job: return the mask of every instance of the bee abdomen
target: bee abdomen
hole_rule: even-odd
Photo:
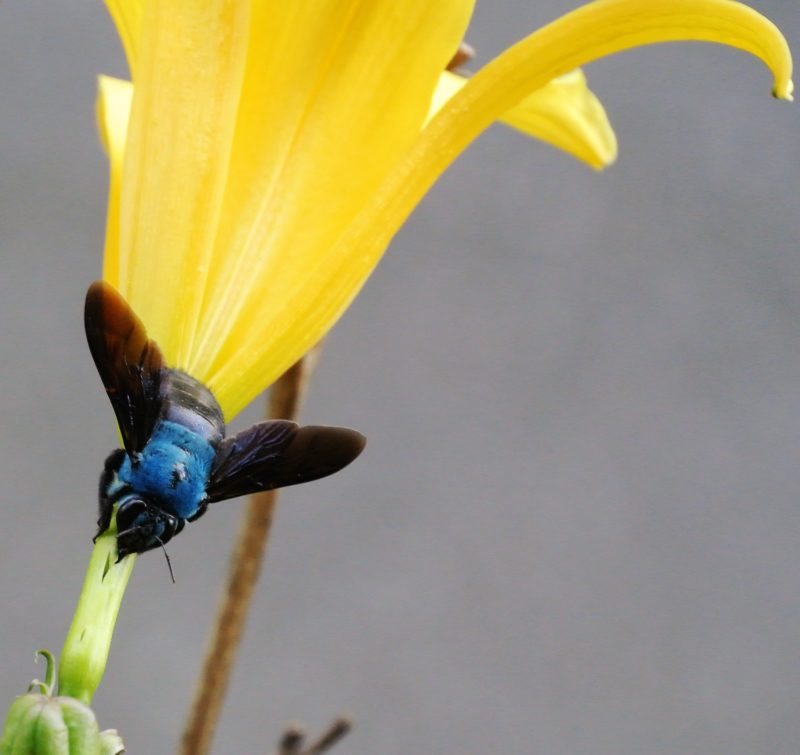
[[[214,444],[221,440],[225,433],[224,419],[220,406],[209,389],[201,382],[180,370],[168,369],[162,378],[161,387],[162,409],[160,418],[179,424]]]

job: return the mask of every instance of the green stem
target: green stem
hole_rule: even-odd
[[[121,603],[136,557],[130,555],[117,564],[116,535],[116,523],[115,518],[110,527],[95,542],[83,587],[60,657],[59,694],[76,698],[89,705],[102,678],[106,665],[115,624]]]

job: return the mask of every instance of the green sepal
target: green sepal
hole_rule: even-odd
[[[38,718],[42,710],[47,699],[44,695],[32,694],[33,703],[25,712],[20,721],[20,725],[12,744],[8,751],[9,755],[29,755],[36,752],[36,744],[37,726]]]
[[[30,730],[26,725],[27,717],[30,710],[40,704],[37,695],[30,694],[18,697],[10,707],[7,715],[2,738],[0,742],[0,752],[4,755],[11,752],[18,739]],[[26,740],[30,743],[30,739]]]
[[[99,755],[119,755],[125,751],[125,747],[121,737],[115,729],[109,729],[101,732],[99,736],[100,746]]]
[[[35,722],[34,748],[28,755],[66,755],[70,755],[69,738],[69,732],[57,700],[52,698],[44,698],[39,714]]]
[[[95,715],[89,707],[74,698],[60,697],[56,698],[60,705],[62,715],[69,732],[69,753],[87,753],[87,755],[99,755],[100,749],[100,734]]]

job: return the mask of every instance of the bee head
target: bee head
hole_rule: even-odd
[[[116,518],[118,561],[132,553],[140,553],[162,546],[183,528],[183,521],[169,514],[153,503],[142,497],[130,496],[118,505]]]

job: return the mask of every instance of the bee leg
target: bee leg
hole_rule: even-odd
[[[126,452],[122,449],[116,449],[106,460],[99,482],[99,506],[98,531],[94,537],[93,542],[104,532],[108,529],[113,515],[113,508],[121,490],[114,491],[112,495],[111,489],[118,471],[125,458]]]
[[[100,503],[100,514],[97,523],[98,529],[92,540],[94,544],[100,536],[108,529],[113,515],[114,502],[107,498],[101,498]]]

